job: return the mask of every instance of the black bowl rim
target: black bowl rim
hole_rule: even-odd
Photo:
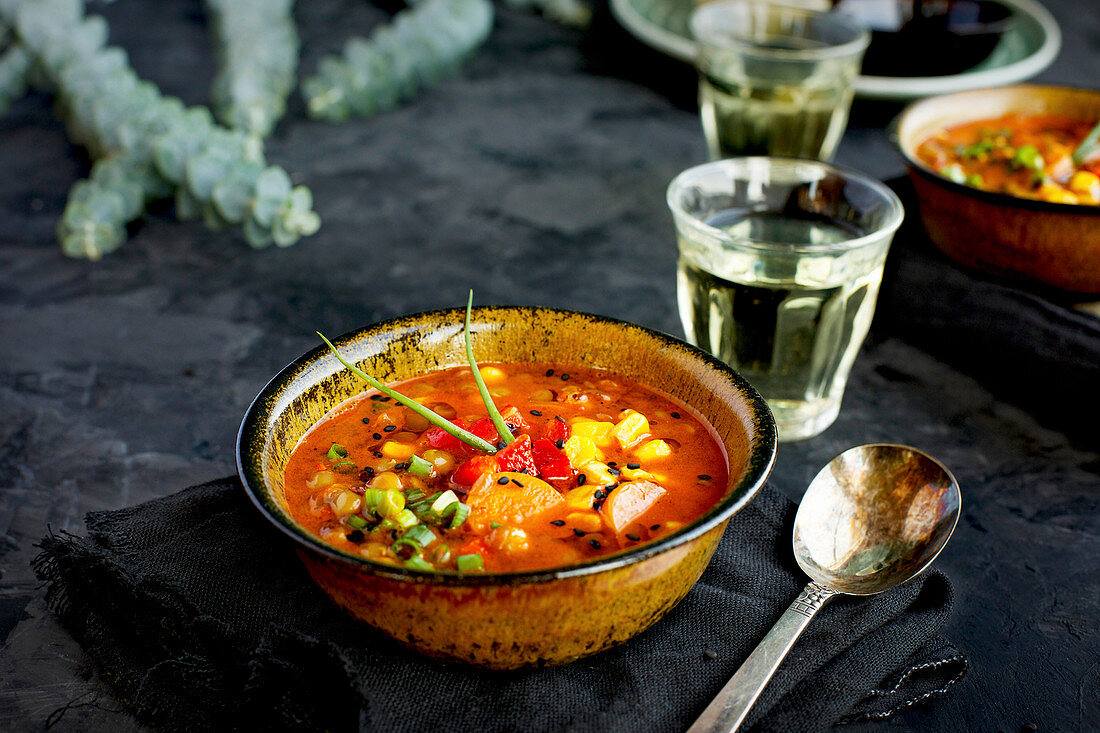
[[[933,103],[941,99],[971,94],[1014,89],[1045,89],[1089,93],[1100,96],[1100,90],[1078,87],[1050,85],[1018,84],[1005,87],[990,87],[961,91],[921,98],[908,104],[888,125],[888,136],[895,148],[907,163],[909,169],[952,192],[974,198],[989,204],[1049,213],[1100,216],[1100,205],[1058,203],[1026,198],[1006,193],[987,191],[958,183],[940,175],[909,154],[900,138],[900,129],[906,117],[919,106]]]
[[[272,397],[303,367],[330,354],[325,346],[318,346],[295,359],[270,380],[251,403],[245,414],[238,432],[236,451],[238,473],[247,496],[266,519],[301,548],[384,578],[441,585],[470,587],[532,584],[596,574],[643,561],[700,537],[741,510],[761,489],[773,468],[777,452],[777,428],[767,403],[744,378],[726,364],[708,353],[666,333],[615,318],[578,311],[537,306],[477,306],[473,310],[475,323],[478,313],[517,313],[540,311],[571,317],[579,317],[637,330],[670,348],[681,349],[714,369],[745,397],[758,436],[749,435],[751,449],[745,473],[739,484],[719,503],[696,521],[661,539],[624,552],[566,567],[522,572],[474,574],[467,575],[415,570],[373,561],[337,550],[300,527],[289,523],[269,505],[270,498],[258,464],[250,471],[244,453],[245,447],[264,435],[263,404]],[[400,329],[402,325],[432,317],[444,324],[449,318],[461,324],[466,309],[455,308],[418,312],[380,321],[346,333],[332,340],[336,346],[367,336]]]

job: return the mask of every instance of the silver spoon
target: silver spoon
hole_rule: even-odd
[[[812,579],[694,724],[687,733],[725,733],[738,728],[778,667],[815,614],[836,594],[867,595],[881,593],[916,576],[931,564],[952,534],[959,516],[961,498],[958,484],[950,472],[936,460],[912,447],[889,444],[872,444],[853,447],[830,461],[811,482],[796,514],[793,533],[794,554],[800,567]]]

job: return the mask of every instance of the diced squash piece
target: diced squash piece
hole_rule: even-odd
[[[377,489],[381,491],[395,491],[403,488],[403,480],[395,473],[388,471],[376,474],[369,484],[370,488]]]
[[[584,437],[590,439],[597,447],[608,447],[613,443],[612,432],[615,426],[612,422],[597,421],[586,419],[581,419],[572,423],[572,429],[573,435]]]
[[[416,445],[391,440],[382,444],[380,451],[386,457],[402,461],[411,457],[415,453]]]
[[[618,423],[613,430],[613,435],[623,449],[629,448],[637,443],[649,434],[650,428],[647,418],[639,412],[632,410],[626,410]]]
[[[563,450],[574,468],[579,468],[590,462],[602,459],[602,453],[591,439],[574,434],[563,444]]]
[[[594,499],[594,492],[600,488],[599,486],[585,486],[576,488],[568,492],[565,496],[565,502],[568,507],[576,509],[591,509]]]
[[[606,522],[616,533],[620,533],[652,507],[654,503],[667,493],[665,489],[655,483],[643,481],[623,484],[613,490],[610,496],[603,504],[601,511]]]
[[[621,476],[629,480],[651,480],[655,477],[651,473],[643,469],[632,469],[628,467],[623,467],[621,470]]]
[[[492,522],[515,527],[536,519],[544,513],[561,504],[564,500],[560,492],[548,483],[531,475],[514,472],[495,472],[482,475],[468,492],[466,502],[470,507],[469,524],[477,533],[486,532]],[[503,478],[508,478],[507,483],[498,483]]]
[[[648,461],[669,456],[672,454],[671,446],[664,440],[657,439],[646,442],[634,450],[634,455],[642,461]]]
[[[491,384],[500,382],[506,379],[506,375],[504,371],[498,367],[488,366],[483,367],[478,367],[483,380],[487,384]]]
[[[569,514],[565,517],[565,521],[568,527],[579,529],[587,533],[592,533],[600,531],[603,527],[603,522],[599,514],[594,511],[586,511],[582,512],[574,512]]]
[[[587,482],[597,487],[618,482],[618,478],[614,475],[610,473],[610,467],[602,462],[596,461],[591,461],[580,468],[581,472],[587,477]]]

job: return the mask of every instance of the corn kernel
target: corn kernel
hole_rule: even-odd
[[[574,488],[566,494],[564,498],[568,507],[579,509],[591,509],[595,491],[600,488],[599,486],[587,487]]]
[[[335,482],[335,475],[330,471],[325,470],[316,472],[306,483],[307,487],[314,490],[327,488]]]
[[[586,512],[575,512],[566,516],[565,520],[568,526],[574,528],[579,529],[585,532],[597,532],[603,529],[603,522],[599,514],[594,511],[588,511]]]
[[[1088,171],[1078,171],[1072,175],[1067,186],[1076,193],[1088,193],[1095,187],[1100,186],[1100,177]]]
[[[612,438],[611,433],[615,426],[610,422],[599,422],[586,419],[582,419],[573,423],[572,428],[572,433],[591,440],[596,445],[600,447],[609,447],[612,442]]]
[[[494,397],[503,397],[509,395],[512,391],[506,387],[494,387],[489,389],[490,395]]]
[[[602,459],[602,454],[591,439],[573,434],[563,445],[563,450],[574,467],[579,467],[594,460]]]
[[[390,552],[388,546],[382,543],[376,542],[368,542],[360,547],[359,551],[361,556],[367,558],[378,558],[390,556]]]
[[[341,491],[333,498],[331,506],[334,512],[340,517],[359,511],[361,504],[360,497],[355,493],[348,491]]]
[[[501,368],[490,366],[480,367],[480,373],[484,382],[488,384],[504,381],[507,378],[505,373]]]
[[[388,471],[376,475],[370,484],[370,488],[377,489],[383,491],[393,491],[402,489],[402,480],[397,474]]]
[[[656,439],[647,442],[633,451],[634,455],[641,460],[645,461],[649,461],[670,456],[672,452],[671,446],[664,440]]]
[[[386,442],[382,445],[380,450],[384,456],[402,461],[412,456],[415,452],[415,445],[408,443],[404,443],[391,440]]]
[[[611,473],[608,465],[598,461],[592,461],[582,466],[580,470],[587,478],[588,482],[598,486],[601,486],[618,482],[617,477]]]
[[[650,429],[648,421],[644,415],[633,410],[626,410],[623,417],[614,428],[613,435],[623,449],[629,448],[648,434]]]
[[[446,452],[434,449],[428,449],[423,452],[422,457],[432,463],[437,473],[444,474],[448,473],[455,467],[455,458]]]

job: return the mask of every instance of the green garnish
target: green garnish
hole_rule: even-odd
[[[473,447],[493,455],[497,449],[490,443],[465,430],[412,399],[393,390],[346,360],[323,334],[316,332],[343,365],[374,388],[409,408],[414,412],[459,440]]]
[[[342,473],[353,473],[358,470],[358,466],[353,462],[345,460],[341,460],[332,467],[334,471]]]
[[[456,565],[459,572],[482,571],[485,569],[481,555],[477,554],[460,555],[456,559]]]
[[[423,571],[432,571],[436,569],[432,565],[422,558],[418,556],[415,556],[407,560],[406,560],[404,564],[406,568]]]
[[[330,461],[337,462],[348,457],[349,453],[343,446],[333,443],[326,455],[326,458]]]
[[[425,459],[415,455],[408,460],[408,472],[417,475],[427,477],[432,474],[433,464]],[[413,498],[408,496],[406,498]]]
[[[954,182],[961,184],[965,184],[966,180],[966,175],[961,166],[957,164],[952,164],[952,165],[941,167],[938,172],[943,176]]]
[[[425,547],[435,541],[437,538],[435,534],[430,528],[423,525],[416,525],[407,530],[403,536],[403,538],[415,543],[421,547]]]
[[[415,513],[409,509],[404,509],[401,513],[396,516],[394,520],[402,529],[407,529],[418,524],[419,520]]]
[[[1098,122],[1081,142],[1072,155],[1072,159],[1075,165],[1080,166],[1088,159],[1098,152],[1100,152],[1100,122]]]
[[[1042,170],[1045,162],[1042,156],[1036,146],[1028,144],[1017,148],[1013,161],[1017,165],[1037,170]]]
[[[378,506],[382,498],[383,492],[382,490],[375,488],[369,488],[364,491],[362,502],[365,506],[373,510]]]
[[[513,441],[514,437],[494,404],[481,375],[480,370],[474,358],[470,333],[470,327],[473,293],[470,289],[466,313],[464,336],[467,356],[473,376],[490,418],[498,433],[499,440],[507,445]]]
[[[367,521],[362,516],[356,515],[349,515],[344,519],[347,524],[355,529],[362,529],[367,526]]]
[[[495,529],[499,528],[503,526],[501,523],[495,521],[491,521],[493,522],[490,522],[490,527],[491,529]]]

